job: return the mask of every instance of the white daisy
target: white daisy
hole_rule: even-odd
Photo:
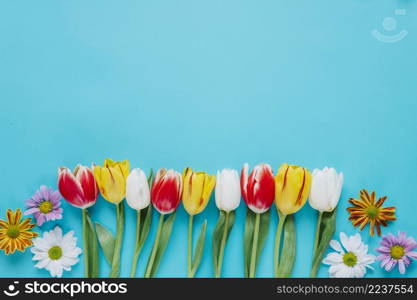
[[[368,254],[368,246],[362,242],[359,233],[349,237],[344,232],[340,232],[340,238],[341,244],[335,240],[330,241],[330,245],[336,252],[329,253],[323,260],[324,264],[330,265],[329,272],[329,277],[346,278],[362,278],[366,273],[366,268],[374,269],[369,265],[374,263],[376,258],[374,255]]]
[[[62,277],[63,270],[70,271],[72,266],[78,263],[78,256],[81,254],[82,250],[76,246],[77,239],[74,235],[74,231],[70,231],[63,236],[61,227],[56,226],[55,229],[43,233],[43,237],[34,238],[33,242],[34,246],[31,251],[34,255],[33,260],[39,262],[34,266],[41,269],[44,268],[49,271],[52,277]]]

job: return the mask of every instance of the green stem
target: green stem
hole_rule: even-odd
[[[124,224],[124,202],[120,202],[120,203],[116,205],[116,229],[117,227],[114,252],[112,262],[111,271],[109,277],[111,278],[115,278],[119,277],[120,273],[120,256],[122,245],[123,238]]]
[[[314,257],[317,250],[317,248],[319,240],[320,229],[321,223],[323,212],[319,212],[319,214],[316,227],[315,240],[313,250],[313,257]]]
[[[259,232],[260,220],[260,214],[258,213],[256,213],[253,241],[251,257],[250,269],[249,278],[254,278],[256,269],[255,267],[256,265],[257,249]]]
[[[276,233],[275,241],[274,256],[274,269],[275,277],[278,277],[280,249],[280,245],[282,232],[283,226],[285,221],[286,215],[282,215],[280,214],[278,225]]]
[[[216,278],[220,278],[221,276],[222,264],[224,255],[224,251],[226,242],[228,227],[229,212],[226,212],[225,223],[222,237],[220,249],[219,254],[218,265],[216,269],[216,273],[215,276]]]
[[[83,233],[83,237],[84,255],[84,259],[85,277],[87,278],[91,278],[89,262],[89,249],[88,244],[89,246],[89,241],[87,223],[88,212],[86,208],[82,209],[82,217]]]
[[[164,214],[160,214],[156,237],[154,243],[149,261],[145,274],[145,278],[150,278],[151,276],[152,271],[154,262],[158,248],[163,225],[164,218]]]
[[[137,211],[137,215],[136,232],[135,250],[133,258],[131,272],[130,276],[133,278],[135,277],[139,255],[141,251],[141,248],[139,244],[140,242],[140,232],[141,214],[141,210]]]
[[[314,267],[314,262],[319,242],[320,232],[321,222],[323,214],[323,212],[319,212],[319,215],[317,221],[315,237],[314,245],[313,250],[313,265],[311,270],[310,277],[316,277],[317,275],[318,268],[316,267]]]
[[[190,215],[189,217],[188,232],[188,242],[187,261],[187,269],[188,277],[191,278],[193,277],[192,266],[192,240],[193,222],[193,215]]]

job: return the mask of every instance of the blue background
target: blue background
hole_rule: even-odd
[[[357,196],[361,188],[376,190],[378,196],[389,195],[387,204],[397,206],[398,220],[382,230],[386,233],[403,230],[417,238],[415,187],[417,180],[416,164],[417,26],[416,0],[349,0],[251,1],[233,0],[133,1],[60,1],[0,1],[0,140],[2,198],[0,202],[0,212],[3,219],[7,208],[24,208],[24,202],[43,184],[56,188],[57,168],[61,166],[73,167],[77,164],[101,163],[107,157],[118,160],[129,159],[132,166],[145,169],[165,167],[180,170],[187,166],[213,173],[224,167],[240,168],[246,161],[252,166],[260,162],[270,163],[275,171],[283,161],[311,168],[331,166],[345,173],[345,183],[337,215],[337,230],[352,234],[357,232],[347,220],[347,198]],[[160,277],[181,277],[186,275],[186,239],[187,215],[180,206],[172,238],[158,273]],[[293,274],[298,277],[309,276],[316,212],[307,205],[297,215],[297,258]],[[242,239],[246,206],[242,203],[226,250],[223,274],[228,277],[239,277],[243,275]],[[33,268],[30,250],[7,257],[0,252],[0,276],[45,277],[50,273]],[[133,247],[135,216],[131,208],[126,208],[127,218],[121,275],[129,276]],[[59,224],[66,231],[74,229],[81,243],[81,212],[64,202],[64,220],[44,225],[39,232]],[[258,276],[272,277],[273,236],[278,219],[274,207],[270,233],[258,271]],[[92,218],[114,228],[115,212],[113,205],[100,198],[92,213]],[[378,41],[370,33],[373,28],[389,35],[406,28],[410,34],[399,43],[389,44]],[[217,219],[218,212],[212,200],[206,210],[196,218],[196,234],[202,221],[207,217],[209,238]],[[212,276],[211,240],[207,239],[205,254],[197,277]],[[156,213],[151,234],[139,262],[138,274],[142,275],[155,233]],[[397,18],[398,28],[392,32],[383,31],[382,20],[390,16]],[[380,242],[379,237],[369,238],[368,227],[361,235],[373,253]],[[398,270],[388,274],[376,264],[367,277],[399,276]],[[84,276],[81,263],[64,276]],[[417,276],[417,262],[413,262],[406,276]],[[407,9],[407,16],[395,16],[393,11],[398,8]],[[101,275],[107,276],[109,268],[102,258]],[[318,275],[328,277],[328,267],[323,265]]]

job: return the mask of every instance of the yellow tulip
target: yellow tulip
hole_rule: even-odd
[[[182,199],[185,210],[188,212],[189,216],[188,236],[187,259],[187,267],[188,277],[193,278],[199,266],[200,262],[194,263],[196,257],[201,257],[204,247],[204,243],[207,225],[207,220],[205,220],[202,226],[196,248],[199,252],[194,255],[194,260],[192,259],[193,255],[192,251],[193,245],[192,239],[193,233],[193,221],[194,215],[199,214],[207,205],[216,182],[216,177],[203,172],[195,172],[190,168],[185,168],[182,175],[183,186]]]
[[[122,174],[125,179],[126,180],[130,172],[130,164],[128,160],[125,160],[120,162],[114,161],[110,159],[106,158],[104,162],[104,167],[109,167],[118,169]]]
[[[126,179],[129,173],[129,161],[116,162],[106,158],[103,168],[102,166],[95,165],[93,169],[95,179],[96,179],[99,189],[103,198],[112,203],[117,204],[121,202],[125,198],[126,190]]]
[[[279,212],[280,217],[278,222],[275,240],[274,259],[274,269],[275,277],[281,276],[279,272],[280,268],[279,262],[281,257],[280,258],[281,237],[284,223],[287,216],[295,213],[303,207],[306,202],[310,192],[312,177],[311,173],[305,168],[293,165],[283,164],[279,169],[275,178],[275,203]]]
[[[295,213],[303,207],[307,200],[309,195],[312,179],[311,173],[305,168],[293,165],[283,164],[279,169],[275,179],[275,203],[280,212],[284,215],[289,215]]]
[[[195,215],[201,213],[207,205],[214,187],[216,180],[215,176],[210,175],[204,172],[195,172],[190,168],[185,168],[182,175],[183,179],[183,188],[182,199],[185,210],[191,215]]]

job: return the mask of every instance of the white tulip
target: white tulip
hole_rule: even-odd
[[[224,169],[217,172],[216,184],[215,189],[215,198],[216,206],[221,210],[228,212],[235,210],[239,206],[241,198],[240,181],[239,173],[235,170],[229,169]]]
[[[326,167],[322,170],[314,169],[312,175],[313,176],[309,199],[310,206],[315,209],[321,212],[329,212],[334,210],[338,203],[340,197],[344,179],[342,172],[338,174],[334,168],[328,168]]]
[[[137,210],[141,210],[147,207],[150,203],[150,189],[148,183],[147,178],[145,174],[142,170],[137,168],[132,170],[128,176],[126,180],[126,200],[129,206],[133,209]]]

